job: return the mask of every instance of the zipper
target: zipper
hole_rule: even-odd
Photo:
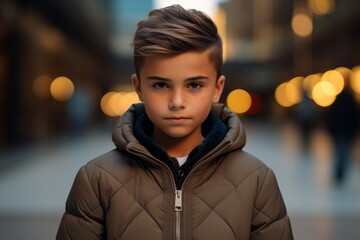
[[[175,228],[175,232],[176,240],[180,240],[181,234],[181,222],[182,202],[182,190],[176,189],[176,184],[175,186],[175,202],[174,207],[176,218]],[[203,163],[205,162],[201,163],[197,166],[194,166],[194,167],[189,173],[183,182],[182,187],[186,181],[191,174],[193,172],[198,168],[204,164],[206,163]],[[214,149],[219,149],[227,147],[227,146],[231,144],[228,143],[225,143],[218,147]]]
[[[135,155],[140,156],[140,155],[148,157],[154,160],[159,163],[167,169],[171,176],[172,181],[173,181],[175,192],[174,208],[175,214],[175,232],[176,240],[180,240],[181,234],[181,221],[182,201],[182,190],[178,190],[176,184],[175,185],[175,180],[171,170],[168,166],[161,161],[151,155],[146,154],[135,146],[134,147],[133,145],[129,147],[129,150]]]
[[[176,190],[175,191],[174,209],[175,213],[175,232],[176,240],[180,240],[181,238],[181,222],[182,202],[182,190],[178,189],[177,188],[175,182],[174,177],[170,168],[165,164],[151,155],[146,154],[136,147],[132,145],[129,149],[133,150],[133,154],[138,155],[144,155],[151,158],[162,165],[166,167],[169,172],[171,173],[173,182]],[[194,166],[194,167],[189,173],[183,182],[182,186],[183,185],[191,174],[193,172],[205,163],[203,162],[197,166]],[[223,144],[219,146],[219,145],[211,151],[213,152],[218,149],[225,148],[231,144],[229,143],[225,143]]]
[[[180,240],[180,236],[181,236],[180,232],[181,228],[181,214],[180,216],[182,209],[182,190],[175,190],[175,208],[174,208],[176,216],[176,221],[175,226],[176,224],[175,231],[176,239],[179,240]]]

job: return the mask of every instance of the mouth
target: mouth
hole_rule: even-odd
[[[168,117],[164,119],[171,122],[171,123],[180,124],[185,122],[189,120],[191,118],[185,117]]]

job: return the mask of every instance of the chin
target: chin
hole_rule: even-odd
[[[188,134],[174,133],[166,133],[167,136],[171,138],[184,138],[188,136]]]
[[[188,132],[182,131],[176,130],[178,131],[174,130],[176,131],[170,131],[164,132],[168,137],[175,138],[185,138],[191,134]]]

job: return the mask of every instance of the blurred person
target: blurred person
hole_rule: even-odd
[[[306,92],[303,92],[303,94],[302,101],[296,106],[295,113],[296,119],[299,125],[301,136],[301,142],[303,150],[307,151],[310,147],[310,143],[311,135],[314,129],[317,116],[317,114],[313,100],[310,98]]]
[[[79,170],[68,197],[66,208],[57,233],[57,239],[235,239],[293,239],[291,226],[284,202],[273,171],[258,159],[242,150],[245,144],[245,131],[237,115],[218,102],[224,87],[225,77],[221,74],[222,62],[222,43],[214,23],[207,15],[194,9],[186,10],[177,5],[151,11],[148,18],[139,23],[133,40],[135,69],[136,73],[131,77],[134,87],[142,103],[134,104],[120,119],[113,133],[113,140],[117,148],[91,161]]]
[[[74,94],[70,99],[67,106],[69,115],[71,133],[74,137],[82,135],[86,130],[94,110],[93,108],[94,104],[93,104],[90,91],[88,87],[79,86],[74,93]]]
[[[359,119],[359,115],[357,110],[356,101],[352,92],[352,91],[347,84],[344,89],[337,97],[335,101],[327,110],[326,117],[328,130],[333,140],[334,146],[334,153],[333,176],[335,183],[340,184],[345,180],[348,170],[351,156],[351,152],[353,144],[357,134],[358,125]]]

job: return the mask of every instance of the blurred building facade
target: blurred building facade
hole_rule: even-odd
[[[0,109],[0,146],[4,147],[38,141],[83,127],[102,124],[109,118],[101,111],[100,102],[105,93],[118,89],[129,89],[130,76],[133,71],[130,45],[133,32],[138,21],[146,16],[147,12],[154,7],[153,2],[149,0],[134,1],[128,0],[94,0],[80,1],[3,0],[0,4]],[[261,111],[256,112],[261,118],[274,113],[274,92],[277,85],[296,76],[305,76],[341,66],[351,68],[360,64],[360,8],[355,0],[334,1],[328,0],[330,8],[328,12],[314,12],[315,0],[270,0],[266,1],[229,0],[220,2],[221,20],[224,24],[222,31],[226,48],[226,60],[223,73],[227,76],[227,85],[222,99],[225,103],[227,94],[233,89],[242,88],[259,95],[263,103]],[[310,16],[312,31],[308,36],[299,36],[293,33],[292,24],[296,12],[301,12]],[[58,101],[49,90],[54,79],[65,76],[74,84],[70,90],[62,85],[54,90],[66,93],[70,91],[69,98]]]
[[[60,76],[66,76],[72,79],[77,88],[89,91],[90,101],[96,101],[102,87],[106,88],[110,73],[109,66],[111,55],[108,44],[110,20],[108,14],[110,1],[51,1],[5,0],[0,2],[0,38],[1,48],[0,53],[1,65],[0,72],[1,95],[0,105],[2,110],[0,116],[0,145],[9,145],[41,139],[61,133],[67,128],[69,119],[66,102],[54,100],[50,95],[50,88],[51,80]]]
[[[278,0],[260,1],[233,0],[220,4],[226,13],[228,49],[229,58],[225,68],[231,77],[227,83],[230,88],[234,87],[231,83],[258,89],[263,87],[266,91],[274,87],[279,83],[296,76],[303,76],[324,71],[341,66],[352,68],[360,63],[360,55],[355,53],[360,52],[359,37],[360,20],[359,9],[354,0],[334,1],[299,0],[291,1]],[[308,36],[297,36],[293,31],[291,23],[296,12],[301,12],[309,16],[312,21],[312,30]],[[310,9],[310,2],[327,2],[335,4],[328,12],[321,14],[314,13],[314,9]],[[243,64],[245,72],[240,68]],[[248,71],[253,66],[253,71]],[[235,75],[235,81],[231,80]]]

